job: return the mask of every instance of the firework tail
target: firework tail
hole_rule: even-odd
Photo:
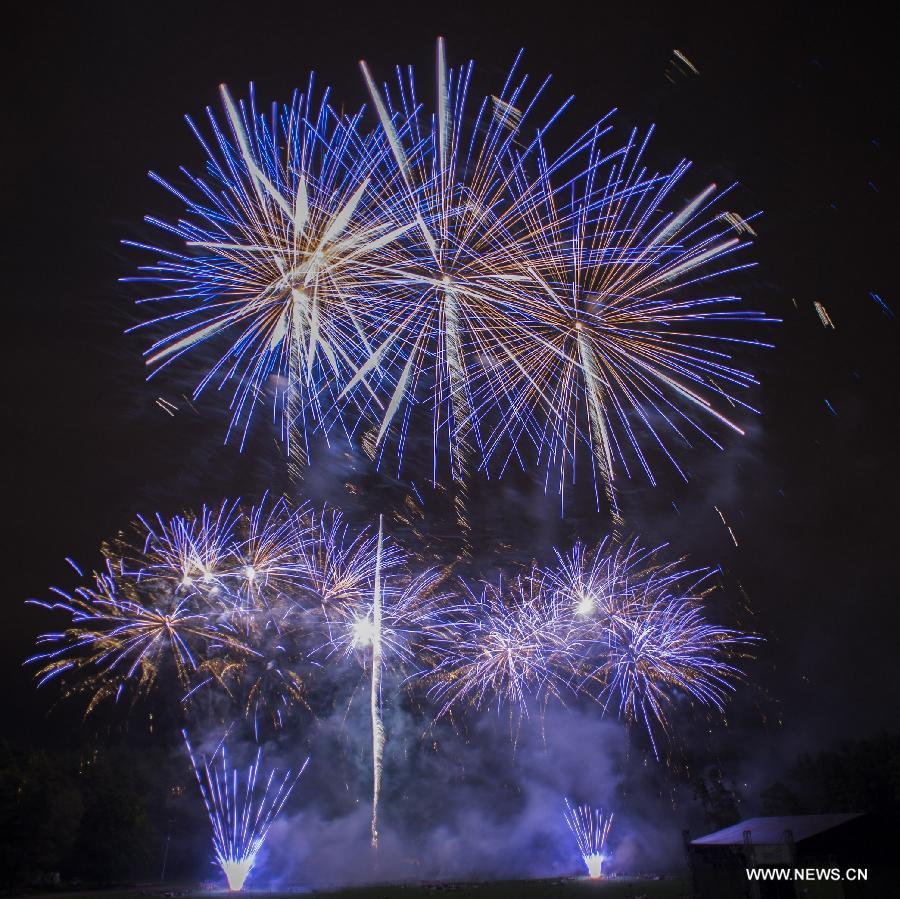
[[[605,490],[610,507],[614,528],[614,536],[618,536],[623,524],[617,501],[613,479],[614,475],[612,456],[604,408],[604,390],[593,350],[579,329],[577,339],[580,364],[584,372],[586,387],[588,413],[595,457],[600,468]]]
[[[377,849],[378,839],[377,818],[381,781],[385,735],[380,705],[382,663],[381,629],[382,625],[381,567],[383,544],[383,516],[380,516],[373,600],[373,635],[372,644],[371,705],[373,760],[373,794],[371,828],[371,841],[373,849]]]
[[[286,401],[288,405],[287,420],[285,424],[288,449],[288,472],[292,481],[296,483],[303,479],[307,461],[304,440],[305,436],[297,423],[301,413],[300,385],[296,382],[301,376],[303,332],[300,304],[295,296],[292,310],[291,321],[293,333],[290,343],[290,364],[288,374],[288,385]]]
[[[469,451],[467,432],[471,418],[471,411],[465,384],[466,377],[459,326],[459,314],[458,301],[449,287],[445,292],[444,311],[447,369],[450,384],[452,437],[450,443],[452,476],[456,486],[454,501],[457,520],[464,538],[468,537],[469,521],[466,511],[466,461]]]
[[[450,386],[451,408],[451,466],[453,478],[457,485],[454,501],[457,521],[464,536],[468,537],[469,525],[466,510],[466,458],[468,454],[468,447],[465,433],[471,419],[471,412],[466,389],[466,372],[459,329],[459,312],[457,299],[449,285],[444,292],[443,308],[445,329],[445,349]],[[439,162],[442,181],[447,177],[447,170],[449,134],[449,112],[448,77],[444,39],[438,37],[437,48],[437,82],[438,90],[437,105],[439,125]]]

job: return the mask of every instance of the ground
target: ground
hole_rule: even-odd
[[[679,877],[660,878],[617,878],[594,881],[587,878],[550,879],[542,880],[402,885],[386,884],[333,890],[320,890],[289,892],[272,892],[249,889],[243,892],[242,899],[299,899],[419,899],[554,899],[689,899],[690,893],[687,879]],[[229,895],[226,891],[202,892],[183,889],[166,891],[156,888],[128,891],[113,890],[103,891],[58,892],[31,896],[30,899],[153,899],[212,899],[221,899]]]

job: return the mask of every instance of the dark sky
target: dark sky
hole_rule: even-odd
[[[142,342],[122,333],[135,319],[132,291],[117,282],[140,261],[119,240],[149,235],[143,215],[176,210],[145,173],[200,166],[201,154],[181,116],[202,114],[224,80],[238,91],[253,79],[259,98],[282,99],[314,69],[352,106],[365,100],[355,61],[364,56],[384,73],[397,61],[430,68],[435,35],[447,37],[451,64],[470,58],[504,69],[523,45],[529,72],[554,74],[558,94],[576,93],[575,120],[583,126],[615,105],[621,125],[657,123],[656,150],[666,158],[686,155],[703,175],[741,180],[743,211],[764,210],[756,253],[760,265],[742,287],[752,304],[786,320],[769,334],[778,347],[753,361],[765,382],[755,398],[763,414],[756,429],[722,455],[703,453],[691,463],[693,482],[686,489],[667,471],[655,491],[636,483],[631,505],[646,501],[638,519],[649,540],[671,539],[698,562],[723,564],[731,593],[743,585],[754,613],[752,626],[770,639],[755,666],[741,721],[763,740],[778,740],[793,750],[900,726],[900,706],[887,686],[898,667],[896,381],[897,322],[870,297],[872,291],[897,311],[895,68],[887,24],[852,3],[842,19],[784,4],[762,13],[752,4],[544,4],[538,13],[513,3],[380,4],[310,3],[95,3],[31,4],[4,13],[3,269],[6,336],[7,551],[2,639],[2,719],[40,740],[48,737],[48,695],[35,695],[20,664],[45,618],[21,602],[67,580],[65,555],[94,564],[98,544],[137,513],[213,501],[266,480],[268,448],[259,444],[243,455],[221,446],[222,424],[214,415],[171,419],[153,406],[154,388],[143,384]],[[698,76],[679,75],[670,65],[676,47],[700,70]],[[813,301],[824,303],[837,327],[826,331],[815,315]],[[739,539],[736,549],[712,505],[720,507]]]

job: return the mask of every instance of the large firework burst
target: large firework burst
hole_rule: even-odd
[[[635,542],[623,547],[607,539],[592,549],[578,543],[568,555],[557,553],[557,564],[507,581],[483,585],[477,593],[464,585],[466,600],[444,608],[445,628],[436,631],[436,660],[430,694],[439,704],[438,717],[465,703],[478,707],[490,702],[526,714],[530,701],[573,701],[579,694],[591,698],[626,721],[646,728],[655,754],[659,754],[658,733],[671,734],[668,710],[685,701],[721,713],[742,672],[736,662],[758,638],[708,622],[705,604],[714,570],[685,568],[680,561],[661,561],[664,548],[644,549]]]
[[[130,683],[139,695],[152,687],[161,671],[172,666],[186,699],[196,697],[198,688],[216,683],[237,699],[248,716],[267,711],[279,722],[285,709],[303,700],[304,687],[298,670],[308,648],[293,598],[304,586],[298,557],[309,515],[305,509],[293,510],[283,501],[264,500],[256,506],[242,509],[237,502],[225,501],[216,510],[204,506],[199,513],[138,519],[132,532],[104,545],[107,566],[90,583],[49,606],[71,615],[71,626],[61,633],[44,634],[38,642],[55,646],[31,659],[44,665],[39,674],[42,682],[70,671],[78,674],[77,689],[94,689],[89,711],[108,695],[118,697]]]
[[[712,292],[708,282],[751,265],[743,259],[752,230],[742,218],[722,211],[731,187],[720,191],[713,183],[679,207],[676,200],[691,166],[684,160],[664,175],[648,172],[643,159],[649,137],[632,132],[623,148],[604,149],[605,132],[598,126],[590,142],[584,171],[560,191],[541,153],[542,173],[532,190],[543,195],[525,209],[525,238],[533,279],[519,295],[520,322],[506,345],[515,351],[493,356],[484,386],[490,398],[506,410],[485,447],[488,458],[505,445],[508,458],[519,454],[520,437],[530,438],[548,474],[555,469],[560,491],[574,474],[575,448],[580,439],[590,447],[594,469],[605,489],[615,518],[619,518],[614,483],[617,468],[629,475],[633,458],[652,482],[652,448],[668,457],[680,471],[671,440],[686,446],[698,435],[719,446],[713,423],[743,434],[743,427],[731,417],[734,409],[753,413],[746,394],[757,379],[733,360],[732,352],[739,344],[768,345],[741,335],[737,325],[770,321],[762,312],[747,309],[736,296]]]
[[[210,182],[189,176],[191,190],[170,189],[187,205],[190,218],[164,227],[189,245],[148,269],[145,278],[175,287],[157,300],[175,305],[153,322],[167,331],[152,348],[149,362],[158,366],[208,343],[226,347],[208,367],[197,392],[213,381],[233,381],[232,427],[248,425],[252,408],[267,391],[283,415],[294,461],[301,461],[310,432],[339,424],[379,460],[391,433],[402,458],[416,405],[428,408],[434,426],[434,481],[440,480],[437,448],[447,439],[458,522],[467,529],[465,477],[472,466],[528,464],[528,444],[561,492],[575,473],[575,447],[584,442],[618,525],[615,477],[641,467],[652,481],[654,452],[677,462],[677,448],[701,437],[721,446],[720,428],[741,432],[755,378],[732,354],[737,344],[762,344],[735,326],[767,320],[731,294],[709,291],[710,280],[742,268],[752,226],[723,205],[730,190],[709,185],[687,200],[685,160],[665,174],[652,173],[643,162],[648,139],[632,132],[623,145],[610,144],[608,115],[563,149],[551,151],[550,129],[569,101],[543,115],[548,78],[533,87],[517,59],[496,92],[477,98],[473,64],[451,68],[441,39],[437,43],[435,104],[420,101],[412,69],[398,70],[394,83],[379,85],[365,62],[361,69],[378,118],[372,131],[364,131],[362,113],[341,117],[323,100],[314,106],[312,86],[270,117],[257,112],[254,99],[237,105],[223,87],[228,129],[211,120],[215,143],[205,143]]]
[[[531,280],[529,255],[517,236],[526,210],[535,202],[535,194],[512,175],[539,146],[535,135],[549,128],[561,109],[538,127],[531,124],[532,111],[550,79],[531,91],[516,59],[497,95],[470,100],[474,62],[456,69],[448,68],[443,39],[437,40],[435,105],[419,102],[413,70],[397,71],[396,85],[379,87],[365,62],[360,66],[402,179],[393,183],[402,188],[394,202],[414,225],[402,240],[411,256],[407,278],[395,281],[388,293],[375,340],[378,350],[356,375],[361,379],[376,363],[393,372],[393,391],[384,406],[375,442],[380,444],[398,415],[401,421],[398,441],[401,453],[411,406],[426,401],[433,414],[436,453],[440,432],[448,434],[453,479],[463,483],[471,451],[482,446],[478,423],[482,415],[472,396],[480,369],[479,354],[486,351],[496,354],[511,328],[510,311],[523,284]],[[526,144],[521,143],[525,133],[533,134]]]
[[[56,589],[59,599],[51,603],[32,601],[36,605],[68,614],[72,621],[64,631],[45,633],[38,638],[38,647],[50,646],[27,660],[40,665],[37,676],[39,685],[70,674],[74,680],[66,684],[65,695],[80,692],[89,693],[88,713],[106,698],[118,699],[127,685],[133,685],[138,696],[147,692],[155,685],[161,667],[171,664],[182,687],[188,688],[208,655],[223,651],[238,657],[251,653],[233,628],[213,615],[203,599],[194,590],[180,594],[173,589],[144,588],[109,565],[105,571],[94,574],[90,584],[79,588],[71,594]]]
[[[302,455],[309,428],[330,426],[334,401],[348,379],[373,352],[360,320],[374,284],[389,276],[394,259],[391,246],[408,227],[398,224],[393,208],[385,202],[394,172],[382,163],[388,148],[380,132],[360,129],[360,113],[344,117],[330,107],[327,89],[316,101],[311,77],[307,90],[270,115],[257,111],[252,90],[247,103],[235,103],[225,85],[221,90],[227,124],[223,129],[210,111],[211,143],[190,123],[207,156],[206,178],[181,171],[188,184],[183,190],[153,175],[185,205],[189,216],[172,225],[154,218],[148,220],[186,242],[185,251],[139,245],[164,257],[146,270],[142,279],[165,284],[170,291],[151,300],[169,308],[151,322],[166,333],[153,344],[146,361],[155,369],[206,344],[214,347],[213,360],[196,388],[197,395],[212,383],[234,383],[231,426],[245,432],[255,405],[267,394],[285,426],[284,435]]]
[[[665,546],[647,550],[634,543],[612,547],[605,541],[593,550],[578,543],[568,555],[558,554],[558,565],[541,573],[544,583],[575,616],[575,632],[583,650],[581,690],[597,698],[607,708],[611,707],[628,722],[642,725],[649,735],[654,751],[658,754],[656,731],[671,732],[667,711],[682,699],[721,713],[741,674],[735,659],[747,654],[756,637],[709,622],[704,601],[714,587],[712,580],[718,569],[684,567],[681,560],[664,561]]]

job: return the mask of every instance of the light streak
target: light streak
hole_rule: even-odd
[[[815,300],[814,307],[819,318],[822,323],[823,327],[834,329],[834,324],[823,304]]]
[[[371,827],[371,843],[374,850],[378,848],[378,810],[381,787],[384,751],[386,736],[381,713],[382,651],[382,587],[381,570],[383,551],[383,518],[380,516],[374,580],[371,638],[371,666],[370,703],[372,727],[373,771],[373,793]]]

